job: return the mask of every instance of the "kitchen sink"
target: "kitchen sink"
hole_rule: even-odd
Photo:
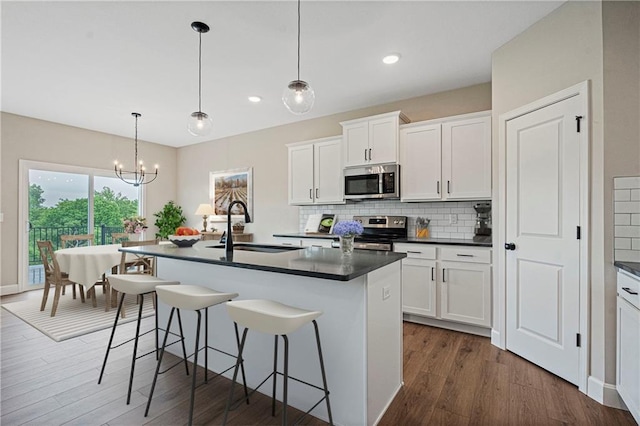
[[[249,251],[267,253],[277,253],[286,252],[294,250],[299,250],[305,247],[297,247],[285,246],[273,245],[251,244],[238,243],[233,246],[234,251]],[[208,248],[225,248],[225,244],[220,244],[218,245],[208,246]]]

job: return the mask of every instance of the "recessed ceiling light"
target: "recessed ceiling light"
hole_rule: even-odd
[[[259,96],[250,96],[249,95],[248,100],[253,103],[257,103],[261,101],[263,99]]]
[[[384,57],[382,61],[386,64],[394,64],[399,61],[400,57],[400,55],[395,53],[394,54],[390,54]]]

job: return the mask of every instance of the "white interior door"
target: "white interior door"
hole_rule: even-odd
[[[508,121],[506,125],[506,242],[513,245],[506,255],[506,297],[507,301],[506,348],[572,383],[578,384],[580,355],[576,337],[579,332],[580,270],[580,242],[578,238],[578,227],[580,223],[580,140],[575,117],[580,114],[581,101],[577,95]]]

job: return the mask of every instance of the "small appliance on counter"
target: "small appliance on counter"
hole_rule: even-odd
[[[476,241],[490,241],[492,233],[491,216],[491,203],[485,203],[478,203],[473,206],[477,213],[476,222],[474,229],[475,234],[473,240]]]

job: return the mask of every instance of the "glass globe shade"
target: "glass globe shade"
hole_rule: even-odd
[[[188,125],[188,129],[191,134],[195,136],[205,136],[209,134],[213,126],[213,122],[206,113],[202,112],[195,112],[191,114]]]
[[[283,94],[282,99],[288,110],[293,113],[299,115],[307,113],[313,106],[315,99],[315,94],[313,89],[306,82],[299,80],[294,80],[289,83]]]

